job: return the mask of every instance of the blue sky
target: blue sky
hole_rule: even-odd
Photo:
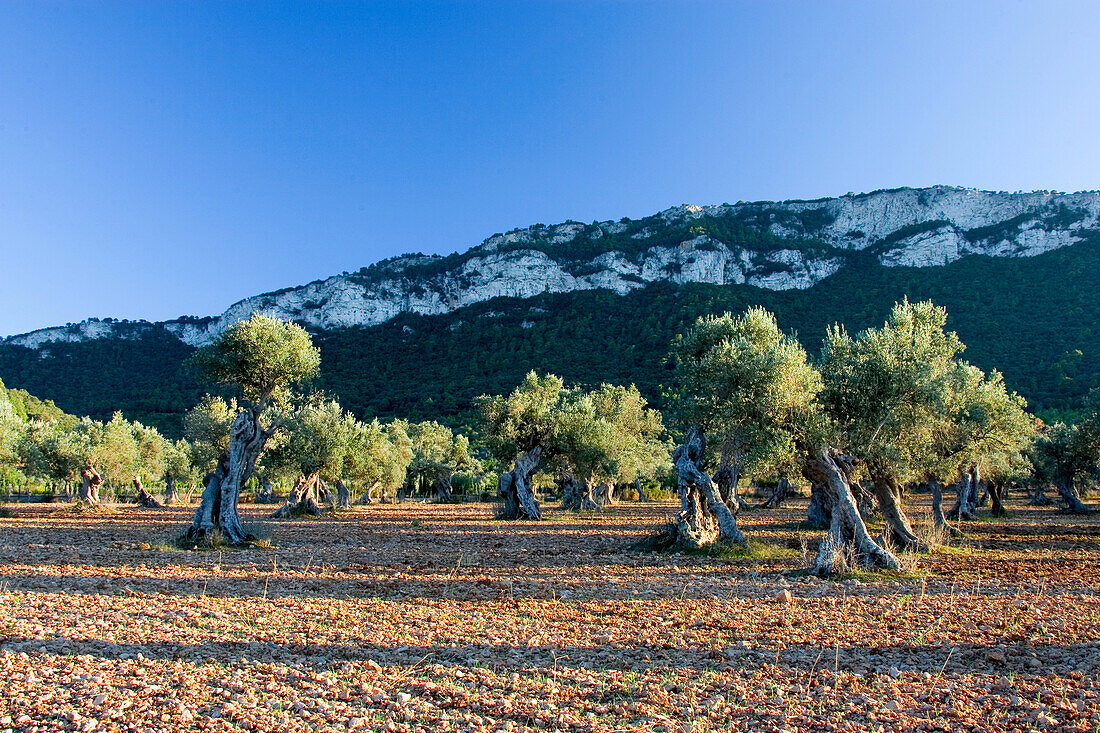
[[[95,316],[156,319],[219,313],[239,298],[360,267],[396,253],[462,251],[493,233],[534,223],[644,216],[674,204],[817,197],[886,187],[952,184],[999,190],[1100,189],[1100,147],[1097,143],[1100,4],[1093,2],[844,2],[174,3],[0,3],[0,242],[4,274],[0,297],[0,336]]]

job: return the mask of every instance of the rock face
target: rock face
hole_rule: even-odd
[[[873,256],[885,266],[940,267],[969,254],[1024,258],[1077,242],[1100,225],[1100,192],[1007,194],[948,187],[883,191],[813,201],[769,202],[675,207],[645,219],[535,226],[493,236],[466,252],[446,257],[411,255],[386,260],[353,273],[242,300],[218,317],[181,319],[157,324],[92,320],[69,326],[43,329],[5,339],[7,343],[36,348],[45,343],[113,337],[136,337],[159,324],[187,344],[204,345],[230,325],[259,312],[321,329],[379,324],[401,313],[440,314],[500,296],[524,298],[547,292],[557,293],[602,288],[622,294],[658,281],[753,286],[774,290],[807,289],[846,265],[852,258]]]

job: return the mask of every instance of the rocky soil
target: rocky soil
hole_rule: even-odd
[[[0,731],[414,731],[1034,730],[1097,731],[1100,719],[1100,521],[1010,503],[1011,520],[972,522],[967,539],[908,563],[907,573],[821,581],[804,574],[818,534],[801,526],[805,503],[793,502],[788,509],[742,514],[742,526],[760,546],[758,559],[656,554],[631,548],[675,511],[671,504],[623,504],[601,513],[575,515],[552,509],[542,524],[497,523],[486,504],[373,506],[317,521],[266,521],[270,507],[246,507],[247,519],[275,545],[239,551],[181,551],[168,544],[188,524],[188,508],[152,510],[118,507],[102,513],[75,513],[65,505],[9,505],[0,525]]]

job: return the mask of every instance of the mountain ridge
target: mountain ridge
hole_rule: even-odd
[[[134,339],[161,327],[188,346],[203,346],[230,325],[258,311],[320,329],[381,325],[401,314],[440,315],[499,297],[527,298],[546,293],[609,290],[621,295],[661,282],[675,284],[750,285],[774,291],[808,289],[857,260],[871,257],[885,267],[936,267],[972,254],[1000,257],[1029,257],[1080,242],[1100,229],[1100,191],[1009,193],[945,186],[891,189],[820,199],[672,207],[645,218],[585,223],[570,221],[548,226],[539,224],[492,235],[474,248],[447,256],[414,254],[385,259],[360,270],[245,298],[217,316],[185,317],[159,322],[95,319],[8,336],[0,343],[37,349],[52,343],[75,343],[104,338]]]

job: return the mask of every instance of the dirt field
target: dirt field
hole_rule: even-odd
[[[770,558],[738,559],[644,553],[630,547],[674,512],[671,504],[623,504],[599,514],[573,515],[549,508],[549,520],[540,524],[497,523],[486,504],[374,506],[319,521],[267,521],[271,507],[245,507],[246,520],[270,536],[274,547],[222,552],[185,552],[168,547],[189,521],[189,509],[141,510],[122,506],[101,514],[76,514],[64,505],[9,505],[0,529],[0,730],[253,731],[395,730],[762,731],[793,730],[1100,730],[1100,521],[1010,504],[1010,521],[971,523],[968,540],[921,559],[909,575],[822,582],[801,572],[820,535],[800,528],[805,501],[780,510],[742,514],[742,525]]]

